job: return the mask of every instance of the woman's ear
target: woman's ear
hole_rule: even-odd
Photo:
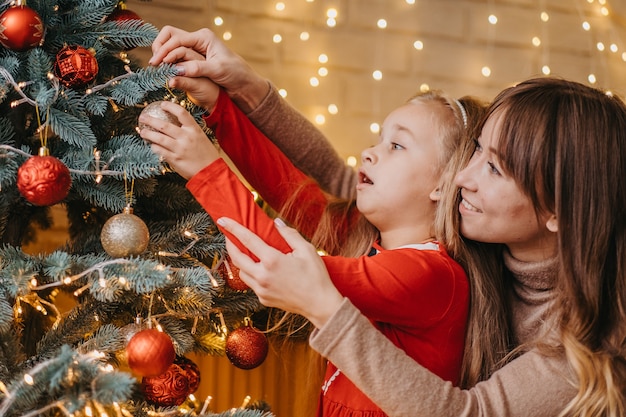
[[[438,187],[432,191],[431,192],[428,197],[432,200],[430,201],[436,202],[440,201],[441,197],[441,191],[440,187]]]
[[[558,225],[556,215],[552,214],[550,216],[546,222],[546,226],[549,231],[554,233],[558,232]]]

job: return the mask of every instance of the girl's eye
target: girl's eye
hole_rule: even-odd
[[[405,148],[401,145],[397,143],[392,143],[391,145],[392,149],[396,150],[400,150]]]

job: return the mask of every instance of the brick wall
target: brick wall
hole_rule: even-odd
[[[127,7],[158,27],[168,24],[191,30],[208,27],[221,34],[228,31],[233,35],[227,44],[279,87],[287,90],[289,101],[312,120],[320,113],[327,119],[320,127],[330,138],[343,156],[356,155],[377,136],[368,131],[371,122],[381,122],[385,115],[425,84],[458,95],[471,94],[488,100],[509,84],[541,73],[541,66],[548,64],[554,74],[586,83],[588,74],[595,73],[598,87],[611,89],[621,94],[626,92],[626,62],[621,58],[626,49],[626,2],[594,0],[416,0],[414,5],[402,0],[284,0],[285,9],[277,12],[274,0],[213,0],[181,2],[177,0],[127,1]],[[328,54],[328,75],[320,78],[320,87],[309,86],[309,78],[317,75],[320,53]],[[324,24],[328,7],[335,7],[338,12],[337,25],[332,28]],[[330,115],[326,107],[331,103],[338,105],[338,115]],[[374,70],[383,71],[383,79],[377,82],[371,77]],[[380,29],[375,25],[379,18],[387,19],[387,29]],[[480,73],[485,64],[491,67],[491,76],[487,78]],[[491,13],[499,17],[496,25],[489,24],[487,18]],[[601,3],[605,3],[610,15],[604,17],[600,11]],[[416,50],[412,45],[417,39],[423,42],[423,50]],[[537,48],[530,42],[536,35],[543,43]],[[309,31],[309,41],[299,39],[301,31]],[[277,33],[282,36],[282,43],[274,43],[271,38]],[[597,41],[605,43],[606,52],[597,51]],[[539,17],[542,11],[547,11],[549,19],[546,23]],[[591,31],[582,30],[583,21],[590,22]],[[612,42],[619,48],[616,53],[607,51]],[[224,25],[216,26],[213,19],[220,16]],[[142,59],[150,54],[143,50],[139,55]]]

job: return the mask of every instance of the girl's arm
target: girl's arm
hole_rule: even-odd
[[[342,198],[354,198],[356,194],[357,174],[356,170],[348,166],[321,131],[314,126],[309,120],[282,98],[275,88],[271,85],[266,96],[254,110],[247,114],[248,118],[302,171],[316,180],[324,190],[332,195]]]
[[[464,325],[469,297],[469,290],[466,276],[461,267],[444,253],[437,250],[421,250],[405,248],[404,249],[384,250],[374,256],[364,256],[357,258],[326,256],[322,258],[332,282],[342,295],[350,299],[353,304],[371,320],[409,327],[419,327],[428,328],[438,323],[445,317],[460,317]]]
[[[239,107],[250,117],[254,124],[274,142],[294,163],[300,169],[317,180],[324,190],[336,196],[350,198],[354,196],[357,176],[355,171],[346,165],[322,133],[302,115],[292,107],[288,105],[266,79],[259,74],[238,55],[228,48],[216,34],[207,28],[192,32],[169,26],[165,26],[154,41],[152,47],[153,55],[149,62],[152,66],[164,63],[176,63],[180,75],[170,80],[170,87],[182,89],[191,93],[197,103],[210,110],[214,103],[212,95],[206,95],[206,90],[198,86],[198,80],[207,78],[222,86]]]
[[[297,169],[285,155],[265,136],[260,132],[222,90],[212,113],[205,118],[207,125],[212,128],[222,148],[243,176],[250,184],[274,210],[281,212],[281,217],[294,224],[303,235],[311,237],[315,231],[328,201],[327,196],[316,182]],[[293,204],[294,195],[297,199],[297,203]],[[288,203],[290,210],[284,210]],[[304,217],[298,218],[301,213]]]

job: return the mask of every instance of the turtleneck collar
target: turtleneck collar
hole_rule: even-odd
[[[556,283],[558,268],[558,257],[554,257],[537,262],[527,262],[516,259],[510,254],[508,250],[504,250],[503,255],[504,263],[506,267],[512,274],[517,284],[532,290],[539,291],[544,291],[553,289]]]

